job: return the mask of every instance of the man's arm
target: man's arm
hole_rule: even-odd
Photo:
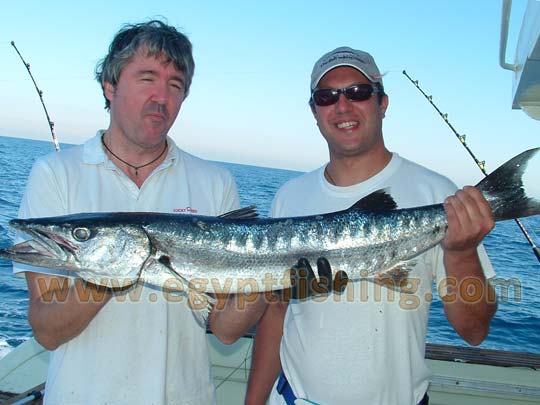
[[[74,285],[75,281],[68,278],[32,272],[25,272],[29,293],[29,306],[28,319],[37,341],[48,350],[53,350],[80,334],[104,305],[109,301],[112,295],[107,289],[86,283],[78,278],[76,282],[81,284]]]
[[[281,369],[280,354],[280,345],[283,333],[283,324],[287,307],[287,303],[280,301],[269,304],[257,325],[255,340],[252,355],[252,362],[245,402],[246,405],[264,405],[279,374]]]
[[[264,312],[268,302],[264,293],[258,293],[256,294],[245,294],[217,295],[217,302],[211,312],[209,318],[209,323],[212,333],[222,342],[226,344],[232,344],[244,335],[252,326],[256,324]]]
[[[244,335],[261,317],[268,303],[273,303],[281,299],[305,299],[313,295],[328,294],[331,290],[343,292],[348,282],[348,275],[343,271],[338,271],[333,278],[331,267],[326,258],[318,258],[317,263],[318,280],[308,260],[301,257],[296,264],[292,266],[290,274],[291,288],[280,297],[274,292],[268,290],[264,293],[244,294],[234,294],[230,295],[222,294],[217,295],[218,302],[214,307],[209,318],[211,331],[224,343],[231,344]]]
[[[448,229],[442,244],[448,287],[446,293],[442,298],[447,319],[459,335],[471,345],[479,345],[488,334],[491,320],[496,312],[497,306],[494,290],[486,279],[482,269],[478,255],[477,248],[481,241],[494,228],[494,222],[489,205],[480,192],[475,188],[470,186],[458,191],[454,196],[447,198],[444,204],[448,220]]]

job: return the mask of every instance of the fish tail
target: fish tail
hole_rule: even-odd
[[[490,204],[495,221],[518,218],[523,217],[540,214],[540,200],[529,196],[523,185],[523,176],[526,171],[527,166],[531,158],[536,155],[540,148],[534,148],[521,153],[502,165],[476,185]]]

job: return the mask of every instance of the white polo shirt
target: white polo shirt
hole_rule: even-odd
[[[186,300],[176,302],[160,291],[147,285],[129,291],[121,298],[114,298],[102,308],[84,331],[52,352],[46,386],[45,403],[52,404],[213,404],[215,399],[205,326],[198,323]],[[131,211],[210,215],[217,215],[239,208],[236,184],[231,174],[225,169],[193,156],[179,149],[172,139],[168,138],[169,148],[166,159],[149,176],[140,189],[105,155],[101,143],[101,130],[83,145],[50,154],[37,160],[32,169],[18,216],[22,218],[64,215],[85,212],[112,212]],[[72,276],[64,271],[38,268],[16,264],[13,273],[29,271]]]

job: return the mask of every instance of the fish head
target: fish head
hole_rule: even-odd
[[[151,244],[147,235],[140,225],[130,220],[130,215],[114,214],[77,214],[65,216],[27,219],[16,219],[9,222],[12,227],[29,235],[31,239],[7,248],[0,250],[0,257],[13,261],[34,266],[74,271],[85,280],[102,285],[107,285],[111,279],[122,280],[127,285],[136,281],[145,262],[151,253]]]

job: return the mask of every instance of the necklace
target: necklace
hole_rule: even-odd
[[[168,146],[167,140],[165,140],[165,146],[161,153],[154,159],[151,161],[145,164],[137,166],[131,164],[127,162],[115,154],[106,144],[104,140],[104,135],[102,135],[101,140],[103,145],[108,152],[117,159],[128,166],[134,169],[135,171],[135,177],[139,176],[138,175],[138,169],[145,167],[155,162],[160,158],[162,157],[166,150],[167,150]]]
[[[330,174],[328,170],[328,166],[326,166],[324,170],[324,173],[326,177],[330,184],[336,186],[336,183]]]

